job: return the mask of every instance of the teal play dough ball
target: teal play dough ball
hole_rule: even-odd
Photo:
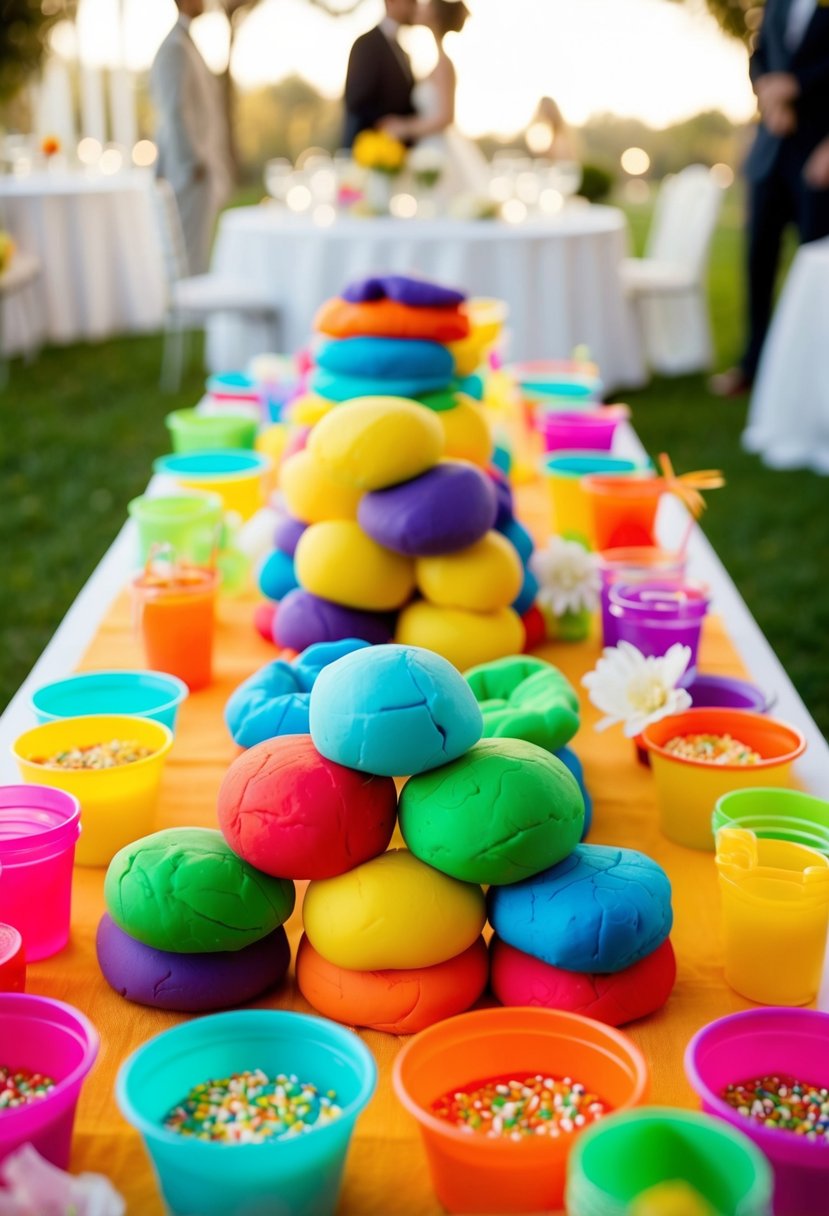
[[[177,953],[204,953],[239,950],[275,931],[290,916],[296,899],[293,882],[265,875],[237,857],[218,830],[199,828],[173,828],[151,834],[121,849],[110,862],[105,881],[104,893],[108,914],[125,933],[146,945]]]
[[[484,724],[484,738],[520,738],[555,752],[565,746],[578,730],[580,721],[578,696],[567,678],[556,668],[543,660],[516,654],[468,669],[465,676],[481,708]]]
[[[348,767],[377,775],[402,776],[418,774],[455,760],[481,739],[482,716],[469,686],[449,661],[426,649],[392,644],[356,651],[322,670],[311,693],[310,728],[313,743],[324,757]]]
[[[412,854],[450,876],[474,883],[506,885],[526,879],[566,858],[579,842],[584,822],[584,804],[578,784],[564,765],[543,749],[519,739],[482,740],[458,760],[407,781],[399,801],[399,827]]]

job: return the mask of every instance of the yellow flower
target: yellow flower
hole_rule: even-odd
[[[355,162],[366,169],[390,173],[396,173],[402,168],[406,158],[406,148],[402,143],[384,131],[365,130],[358,135],[353,146],[353,155]]]

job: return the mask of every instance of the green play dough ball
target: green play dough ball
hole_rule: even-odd
[[[543,749],[519,739],[484,739],[456,761],[408,780],[399,801],[399,823],[406,845],[415,856],[452,877],[475,883],[505,885],[530,877],[567,857],[580,840],[584,821],[584,803],[576,780],[559,760]]]
[[[520,738],[551,751],[557,751],[566,745],[579,729],[579,703],[577,694],[568,680],[558,669],[542,660],[527,656],[509,656],[469,669],[464,674],[480,706],[484,722],[484,738]]]
[[[106,875],[104,893],[109,915],[125,933],[148,946],[178,953],[203,953],[240,950],[271,933],[289,917],[296,901],[293,882],[267,876],[245,862],[232,851],[218,830],[195,828],[174,828],[151,834],[121,849],[113,858]]]

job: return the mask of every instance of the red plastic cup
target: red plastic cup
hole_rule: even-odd
[[[25,991],[26,967],[22,937],[18,930],[12,926],[0,922],[0,992],[21,992]]]

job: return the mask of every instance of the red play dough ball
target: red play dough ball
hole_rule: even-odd
[[[257,605],[254,614],[254,626],[256,630],[267,642],[274,643],[274,638],[273,627],[277,606],[275,603],[268,601]]]
[[[485,942],[481,937],[462,953],[444,962],[426,968],[368,971],[346,970],[324,960],[303,934],[296,959],[296,978],[300,991],[317,1012],[335,1021],[394,1034],[411,1034],[444,1019],[465,1011],[480,997],[486,986],[488,975],[488,962]]]
[[[503,1005],[545,1007],[584,1015],[613,1026],[618,1026],[653,1013],[664,1005],[671,993],[676,977],[676,961],[670,940],[666,939],[654,952],[615,974],[588,974],[566,971],[543,962],[508,945],[499,939],[493,938],[490,951],[491,989]]]
[[[525,652],[530,652],[536,647],[542,645],[546,639],[546,625],[543,615],[537,605],[533,604],[521,618],[526,632]]]
[[[396,820],[397,798],[393,779],[366,775],[325,759],[317,751],[308,735],[274,737],[247,750],[233,762],[223,780],[218,797],[218,825],[231,848],[248,863],[270,875],[290,879],[321,879],[340,875],[384,852],[391,838]]]

